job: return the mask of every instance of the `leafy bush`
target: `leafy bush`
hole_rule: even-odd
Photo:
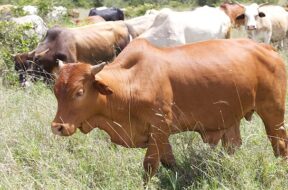
[[[132,6],[128,6],[126,9],[125,16],[129,18],[130,17],[134,17],[142,15],[144,15],[147,10],[151,9],[155,9],[159,8],[156,6],[158,5],[145,3],[142,5],[140,5],[136,7]]]
[[[36,5],[38,8],[38,12],[39,12],[38,14],[42,17],[46,16],[52,9],[52,5],[51,1],[39,1]]]
[[[16,6],[18,7],[14,7],[12,10],[12,15],[11,16],[15,17],[19,17],[27,15],[26,14],[24,10],[23,11],[23,6]]]
[[[6,80],[10,84],[16,84],[17,79],[14,71],[14,67],[13,54],[25,52],[27,52],[35,48],[38,43],[37,37],[36,35],[30,36],[29,36],[23,32],[26,30],[30,30],[33,26],[30,24],[22,25],[18,25],[14,23],[5,21],[1,21],[3,22],[0,22],[0,77],[4,77],[5,82]]]

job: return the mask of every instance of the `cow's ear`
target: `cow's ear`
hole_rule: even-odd
[[[238,16],[237,15],[236,20],[241,20],[245,19],[245,15],[243,14],[242,14]]]
[[[100,77],[95,76],[95,80],[93,84],[94,88],[100,93],[104,95],[109,95],[113,94],[113,90],[107,85],[105,83]]]
[[[260,16],[258,17],[265,17],[266,16],[265,13],[261,12],[260,11],[258,15]]]

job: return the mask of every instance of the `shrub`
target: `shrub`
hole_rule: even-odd
[[[32,28],[32,24],[18,25],[16,24],[11,22],[3,21],[1,22],[0,23],[0,77],[4,77],[4,82],[5,80],[8,84],[12,85],[16,84],[17,78],[15,78],[14,64],[13,57],[12,55],[18,53],[27,52],[35,48],[38,43],[37,37],[36,35],[30,36],[26,35],[23,31],[28,30]]]
[[[152,9],[156,9],[159,7],[157,6],[158,5],[145,3],[141,5],[136,7],[132,6],[128,6],[126,9],[126,11],[125,16],[129,18],[130,17],[134,17],[142,15],[144,15],[147,10]]]

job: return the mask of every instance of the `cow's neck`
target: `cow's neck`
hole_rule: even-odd
[[[94,116],[96,121],[94,126],[99,128],[107,132],[111,138],[111,141],[117,144],[127,147],[146,147],[147,143],[147,128],[149,124],[144,122],[137,117],[137,112],[142,108],[138,108],[137,105],[138,100],[131,96],[134,86],[131,80],[131,72],[127,73],[127,69],[119,69],[115,70],[111,69],[106,69],[97,76],[102,79],[113,91],[113,94],[108,96],[100,95],[99,97],[101,104],[101,111]]]
[[[131,74],[129,71],[128,73],[126,69],[107,69],[100,73],[97,77],[104,81],[107,86],[112,89],[113,93],[112,95],[104,96],[103,95],[105,105],[104,114],[105,115],[114,119],[115,115],[121,115],[128,111],[127,109],[129,109],[129,105],[133,99],[132,95],[132,91],[138,86],[133,85],[134,80],[133,82],[131,79]],[[111,110],[111,105],[113,105],[114,110]]]

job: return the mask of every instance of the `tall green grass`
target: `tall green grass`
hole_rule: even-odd
[[[0,114],[1,118],[0,133],[0,189],[120,189],[142,189],[142,163],[145,151],[141,149],[129,149],[114,145],[110,141],[108,135],[101,131],[96,129],[86,136],[79,132],[70,138],[54,136],[50,130],[50,123],[53,119],[56,109],[56,101],[52,91],[40,83],[29,89],[8,89],[0,86]],[[286,189],[288,185],[288,164],[274,157],[271,146],[267,139],[262,122],[256,115],[251,123],[243,121],[241,125],[241,131],[243,139],[243,146],[232,156],[226,154],[219,146],[213,150],[203,143],[198,135],[192,132],[186,132],[172,136],[170,140],[179,166],[177,173],[167,170],[163,166],[149,184],[149,189]]]
[[[0,85],[0,190],[21,189],[67,189],[71,190],[86,189],[109,189],[113,190],[132,189],[143,189],[142,182],[143,169],[142,165],[145,149],[128,149],[112,144],[107,134],[96,129],[87,135],[83,135],[79,132],[70,137],[60,137],[53,135],[50,129],[50,124],[55,114],[57,105],[52,90],[40,83],[26,89],[12,87],[8,88]],[[170,139],[179,168],[174,172],[167,170],[161,166],[158,172],[148,185],[149,189],[241,189],[245,190],[262,189],[288,189],[288,164],[279,158],[275,158],[270,144],[266,136],[263,123],[255,113],[251,122],[242,121],[241,130],[243,145],[234,155],[229,155],[222,149],[220,145],[213,149],[203,143],[198,134],[191,132],[187,132],[174,135]],[[283,49],[280,53],[287,62],[288,58],[288,51]],[[288,117],[287,112],[285,118]]]

